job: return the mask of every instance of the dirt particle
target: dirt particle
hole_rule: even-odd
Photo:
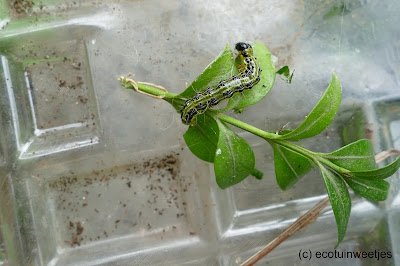
[[[77,235],[81,235],[84,230],[83,225],[82,227],[81,222],[76,222],[76,233]]]
[[[81,96],[79,96],[77,97],[78,101],[79,101],[84,104],[86,104],[87,103],[89,99],[87,97]]]

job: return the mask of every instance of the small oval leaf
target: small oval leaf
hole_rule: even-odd
[[[238,110],[247,107],[256,103],[263,99],[268,93],[272,87],[274,83],[276,74],[274,64],[272,60],[270,51],[262,43],[256,42],[252,44],[254,55],[257,59],[259,66],[262,70],[260,77],[260,81],[250,90],[246,91],[242,94],[238,94],[232,97],[229,101],[227,106],[224,111],[233,109]]]
[[[376,164],[375,160],[373,147],[371,141],[366,139],[362,139],[350,144],[343,147],[331,153],[323,154],[322,157],[328,159],[335,164],[343,168],[353,171],[365,170],[366,169],[371,170],[376,168]]]
[[[290,71],[290,70],[288,66],[284,66],[275,73],[278,74],[282,80],[284,80],[286,83],[291,84],[292,79],[294,74],[294,70],[291,74]]]
[[[375,180],[384,179],[389,177],[393,175],[400,167],[400,157],[398,157],[394,162],[384,167],[378,169],[362,171],[353,171],[349,173],[344,173],[343,176],[346,177],[355,177],[365,179]]]
[[[309,159],[298,153],[280,145],[270,142],[274,152],[274,156],[275,170],[277,182],[279,186],[282,190],[286,190],[293,186],[298,180],[306,174],[313,168],[313,164]]]
[[[255,166],[255,160],[253,150],[247,142],[219,120],[217,120],[219,128],[219,138],[216,153],[214,160],[214,169],[217,183],[220,188],[224,189],[240,182],[252,173]]]
[[[353,178],[348,177],[350,178],[345,178],[346,183],[352,188],[354,192],[367,199],[374,201],[381,201],[386,200],[389,191],[390,185],[387,181],[383,180],[370,180],[358,178],[353,177]]]
[[[203,160],[212,163],[214,162],[215,153],[217,148],[219,133],[219,128],[216,120],[212,117],[206,115],[202,115],[197,117],[197,122],[195,126],[190,126],[186,132],[183,136],[186,143],[188,147],[194,155]]]
[[[321,99],[309,114],[305,120],[294,130],[286,135],[282,135],[277,138],[281,139],[294,140],[299,140],[311,137],[317,135],[326,129],[333,120],[340,106],[341,100],[341,86],[338,77],[333,72],[331,81],[327,89]]]
[[[228,43],[224,49],[216,59],[208,65],[204,71],[199,75],[185,91],[184,91],[175,97],[180,98],[192,98],[197,92],[201,92],[205,91],[208,87],[216,87],[220,81],[228,78],[238,71],[234,64],[234,60],[232,51]]]
[[[349,193],[345,183],[342,178],[326,168],[320,164],[319,165],[320,169],[323,177],[328,194],[336,220],[338,231],[338,242],[335,248],[340,244],[344,237],[346,232],[351,210],[351,201]]]

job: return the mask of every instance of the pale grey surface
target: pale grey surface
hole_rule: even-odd
[[[399,149],[399,95],[400,56],[399,3],[383,1],[344,1],[302,1],[101,1],[45,1],[24,10],[18,10],[7,1],[1,9],[0,54],[1,58],[0,81],[0,207],[2,238],[7,251],[0,258],[9,264],[58,265],[142,265],[146,264],[235,265],[248,258],[322,198],[326,192],[322,179],[316,171],[309,174],[288,191],[281,191],[276,184],[271,150],[265,142],[247,133],[241,133],[255,149],[257,167],[266,174],[261,182],[251,177],[230,189],[220,190],[216,184],[212,166],[195,158],[186,147],[182,135],[187,128],[180,121],[179,116],[168,103],[121,89],[117,77],[133,72],[133,79],[162,85],[175,94],[181,91],[219,54],[227,42],[232,46],[239,41],[256,41],[264,43],[278,59],[277,68],[286,64],[296,71],[292,84],[288,85],[278,78],[269,96],[237,117],[263,129],[276,130],[288,123],[292,128],[301,122],[326,89],[333,70],[339,77],[343,87],[343,100],[338,119],[321,136],[300,143],[316,151],[328,152],[340,147],[340,130],[358,109],[362,110],[367,123],[359,126],[370,130],[376,153],[394,147]],[[379,260],[379,264],[400,264],[399,241],[399,178],[394,175],[389,199],[384,203],[376,204],[353,197],[353,208],[346,238],[339,249],[346,251],[392,251],[397,256],[391,260]],[[347,259],[299,261],[299,249],[332,251],[338,237],[332,210],[327,209],[317,221],[284,243],[260,263],[276,265],[306,264],[349,265],[373,265],[375,260],[352,260]]]

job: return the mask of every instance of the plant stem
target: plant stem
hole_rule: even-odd
[[[169,93],[149,85],[144,84],[139,82],[136,82],[137,86],[139,91],[145,92],[154,96],[163,96],[166,98],[172,98],[177,96],[177,94],[171,93]],[[125,88],[130,89],[136,90],[132,83],[126,81],[124,77],[123,79],[121,76],[120,81]]]
[[[328,160],[315,153],[304,148],[282,139],[276,139],[280,135],[273,133],[264,131],[260,129],[241,121],[236,119],[229,116],[219,113],[215,115],[219,118],[219,119],[237,127],[247,131],[256,135],[268,141],[272,141],[291,150],[295,151],[309,158],[315,163],[320,162],[340,173],[345,173],[349,171],[336,165]],[[169,102],[174,105],[174,101],[179,104],[183,104],[184,100],[176,97],[178,94],[170,93],[166,92],[149,85],[138,82],[136,82],[138,90],[154,96],[164,96],[163,99]],[[134,86],[130,83],[121,78],[121,81],[124,87],[126,88],[135,90]],[[255,169],[252,174],[254,176],[258,179],[262,179],[262,173]]]
[[[261,137],[265,139],[275,139],[280,135],[278,135],[274,133],[264,131],[253,126],[236,119],[222,114],[218,114],[217,117],[222,121],[224,121],[230,124],[247,131]]]
[[[303,155],[310,159],[317,164],[318,162],[322,163],[340,173],[347,173],[351,171],[340,167],[326,159],[315,153],[297,145],[290,142],[286,140],[278,139],[276,137],[280,135],[264,131],[253,126],[231,117],[221,114],[216,115],[219,119],[237,127],[247,131],[267,140],[269,142],[271,141]]]
[[[297,145],[285,140],[270,140],[289,149],[297,152],[309,158],[315,163],[317,164],[317,161],[324,164],[329,167],[340,173],[346,173],[350,172],[350,171],[344,168],[340,167],[328,160],[315,153]]]
[[[256,178],[260,180],[262,179],[264,174],[259,170],[255,168],[254,168],[252,172],[251,171],[251,175],[252,175]]]
[[[163,91],[148,85],[143,84],[139,82],[137,82],[138,88],[141,91],[146,92],[153,95],[158,96],[165,96],[165,98],[172,98],[177,96],[177,94],[166,92]],[[132,88],[133,90],[133,85]]]
[[[121,76],[120,81],[123,87],[134,90],[140,93],[157,98],[162,99],[172,104],[177,111],[184,105],[185,101],[185,100],[177,97],[178,95],[176,94],[167,92],[166,89],[160,86],[153,84],[148,84],[150,83],[145,84],[140,82],[135,82],[132,80],[122,77]]]

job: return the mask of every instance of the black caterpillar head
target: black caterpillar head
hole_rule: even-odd
[[[250,44],[242,42],[240,42],[235,45],[235,49],[238,51],[243,51],[247,49],[252,48],[252,46]]]

